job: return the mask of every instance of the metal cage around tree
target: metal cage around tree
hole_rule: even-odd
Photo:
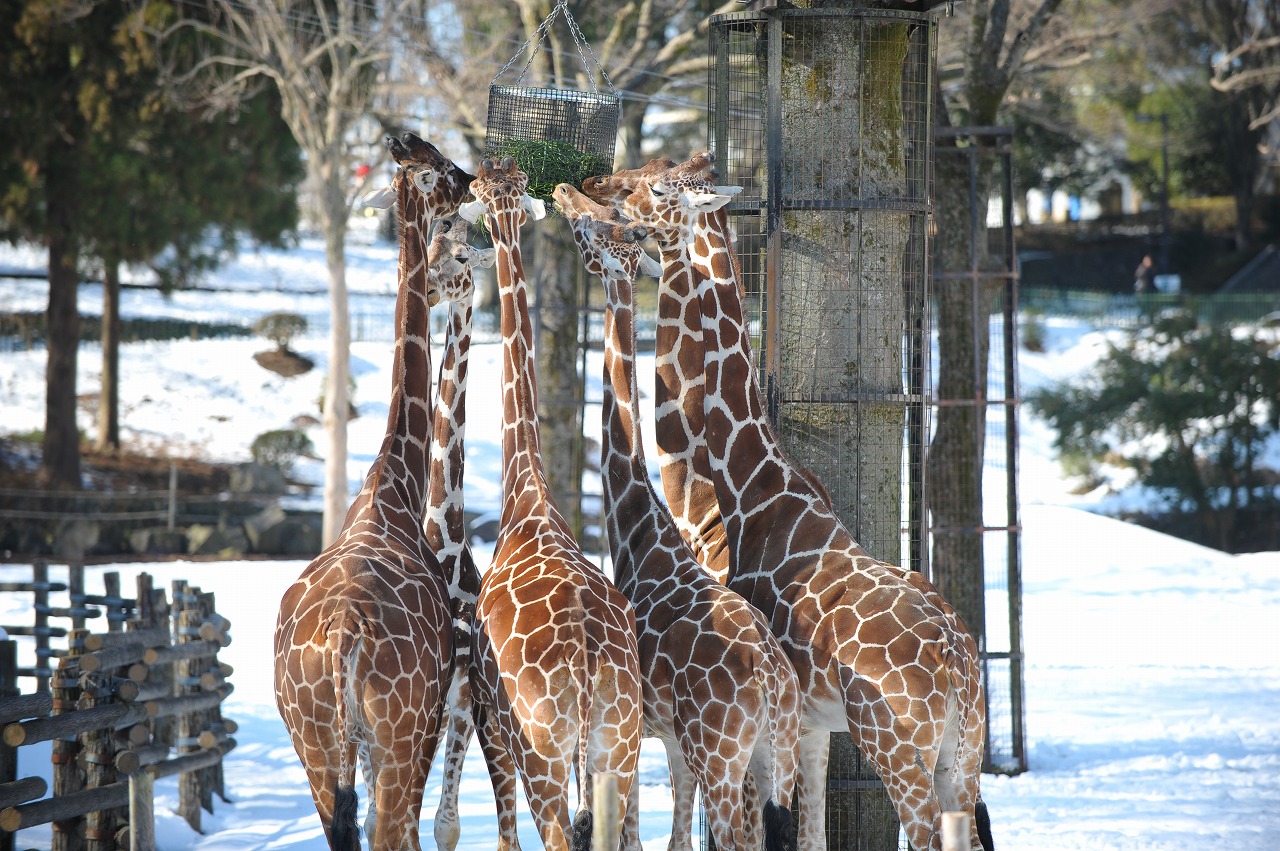
[[[723,182],[744,187],[728,211],[734,231],[756,356],[771,415],[787,452],[817,475],[830,494],[835,511],[859,542],[877,558],[917,570],[927,569],[924,523],[924,454],[927,440],[929,345],[927,324],[931,158],[930,98],[936,24],[929,14],[896,10],[825,8],[730,13],[712,17],[709,138]],[[873,769],[863,761],[847,734],[835,734],[828,780],[827,847],[882,850],[903,847],[896,813]]]

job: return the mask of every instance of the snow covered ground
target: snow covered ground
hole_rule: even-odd
[[[1064,851],[1068,849],[1261,851],[1280,847],[1280,643],[1275,634],[1280,601],[1280,552],[1233,557],[1092,513],[1103,494],[1076,495],[1055,461],[1049,429],[1024,412],[1021,445],[1027,718],[1030,771],[1017,777],[984,776],[983,789],[1000,851]],[[301,768],[275,709],[271,681],[271,638],[280,596],[305,563],[183,563],[116,566],[127,589],[138,570],[152,572],[160,588],[179,577],[216,594],[219,610],[232,620],[233,643],[222,655],[237,671],[225,714],[241,725],[224,770],[231,802],[217,801],[198,835],[172,812],[177,802],[176,778],[157,783],[157,833],[161,849],[323,849],[325,844]],[[135,344],[121,350],[122,433],[125,441],[216,460],[245,461],[254,436],[315,412],[328,347],[322,333],[311,333],[294,347],[317,362],[317,371],[288,380],[259,368],[251,355],[270,346],[263,339]],[[278,308],[319,316],[326,308],[322,246],[306,238],[295,250],[249,252],[212,276],[207,285],[247,291],[241,294],[181,293],[166,301],[151,291],[129,290],[123,302],[126,314],[251,320]],[[477,509],[498,503],[498,345],[473,346],[468,436],[467,499]],[[361,416],[351,423],[349,472],[357,489],[383,435],[390,382],[390,344],[355,343],[352,359]],[[0,435],[44,427],[43,352],[0,353]],[[1086,370],[1102,349],[1105,332],[1060,322],[1049,326],[1047,353],[1021,355],[1023,388]],[[357,308],[391,312],[396,250],[360,232],[352,242],[347,273]],[[647,851],[666,848],[671,805],[661,748],[647,742],[642,761],[642,837]],[[462,849],[490,849],[496,843],[491,790],[477,749],[473,746],[464,776]],[[0,278],[0,310],[42,310],[46,299],[43,282]],[[80,352],[79,393],[97,392],[100,350],[87,345]],[[0,623],[28,622],[30,601],[22,595],[0,594]],[[43,266],[39,253],[0,249],[0,270]],[[47,748],[22,749],[22,772],[48,775]],[[427,848],[439,784],[438,768],[427,789],[422,836]],[[47,827],[20,832],[19,848],[48,848]],[[100,287],[81,287],[82,312],[100,311]],[[540,846],[527,812],[521,815],[522,842],[529,850]],[[652,394],[651,360],[641,364],[642,391]],[[297,472],[320,481],[319,462],[303,462]],[[23,568],[0,565],[0,581],[21,578]],[[89,592],[100,590],[101,568],[89,570]],[[95,426],[86,412],[80,424],[89,433]],[[324,436],[311,433],[320,452]]]

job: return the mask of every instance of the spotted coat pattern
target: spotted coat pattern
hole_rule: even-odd
[[[645,734],[659,738],[667,750],[674,800],[671,849],[691,849],[695,791],[700,786],[711,834],[718,849],[759,849],[763,842],[763,824],[758,804],[745,798],[748,786],[783,815],[785,840],[791,842],[789,809],[793,792],[800,727],[799,689],[793,668],[760,613],[702,569],[651,485],[643,451],[635,362],[633,283],[643,256],[638,243],[647,232],[617,219],[614,210],[598,205],[563,183],[555,191],[556,204],[568,218],[587,271],[602,278],[606,289],[605,358],[601,467],[608,534],[616,582],[635,608],[644,690]],[[745,782],[750,769],[754,772],[755,785]]]

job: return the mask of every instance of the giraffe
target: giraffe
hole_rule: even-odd
[[[640,267],[655,275],[663,272],[636,244],[648,235],[643,227],[632,227],[567,184],[559,184],[553,194],[557,207],[568,218],[588,272],[602,277],[606,289],[605,354],[601,473],[615,583],[634,606],[641,663],[645,735],[659,737],[667,751],[674,803],[671,848],[692,851],[692,826],[696,786],[701,788],[715,846],[722,851],[759,849],[765,833],[767,849],[788,848],[793,842],[790,811],[800,730],[799,687],[790,662],[761,614],[703,570],[650,483],[643,448],[636,377],[633,281]],[[755,787],[766,802],[763,818],[743,801],[748,769],[755,769]]]
[[[624,213],[638,223],[685,221],[690,227],[690,249],[701,309],[686,316],[701,323],[704,360],[704,424],[707,453],[730,554],[729,585],[765,614],[795,667],[805,699],[800,778],[800,847],[819,847],[824,830],[822,805],[830,732],[847,729],[884,781],[913,848],[940,849],[942,811],[962,809],[972,814],[970,847],[991,849],[989,820],[978,789],[986,722],[975,642],[957,615],[924,576],[871,558],[839,521],[816,477],[787,458],[766,416],[753,365],[727,217],[710,199],[732,195],[732,189],[716,190],[709,152],[672,167],[657,166],[638,180],[588,181],[597,196],[619,202]]]
[[[495,250],[469,246],[466,222],[455,216],[438,221],[428,251],[428,286],[448,307],[447,337],[438,376],[433,419],[433,435],[424,526],[429,545],[447,579],[454,626],[454,667],[448,691],[442,789],[432,829],[438,848],[453,851],[460,838],[459,798],[461,773],[468,745],[474,732],[471,645],[480,578],[466,533],[463,496],[465,409],[474,298],[473,268],[493,266]],[[484,741],[486,762],[498,794],[514,795],[516,779],[510,762]],[[507,848],[520,849],[513,817],[499,825]]]
[[[486,719],[479,734],[502,742],[520,773],[527,799],[545,848],[557,851],[569,848],[569,830],[574,850],[590,847],[592,775],[612,773],[618,780],[617,817],[623,824],[636,772],[641,732],[641,690],[634,615],[629,602],[583,554],[548,490],[539,444],[532,324],[529,316],[519,230],[531,212],[540,219],[542,206],[525,194],[528,178],[508,156],[497,163],[485,159],[471,188],[478,201],[463,206],[461,213],[470,218],[483,212],[496,249],[503,342],[502,507],[493,561],[481,581],[474,650]],[[571,820],[567,793],[570,768],[576,764],[580,810]],[[499,796],[500,813],[515,805]]]
[[[661,252],[662,281],[659,292],[655,366],[655,441],[658,448],[664,496],[678,528],[703,568],[722,583],[728,579],[729,553],[707,456],[703,425],[703,354],[700,324],[688,318],[700,309],[690,255],[688,226],[682,221],[663,222],[656,220],[646,223]],[[583,187],[588,194],[619,202],[645,180],[677,165],[672,159],[660,158],[639,169],[620,171],[608,177],[588,178]]]
[[[453,640],[446,584],[425,537],[422,521],[428,467],[431,388],[428,312],[435,295],[429,291],[426,273],[426,236],[435,217],[453,213],[466,196],[470,176],[413,133],[384,140],[398,167],[392,187],[365,200],[385,204],[392,191],[402,213],[392,395],[385,438],[336,540],[309,564],[283,597],[275,633],[275,683],[278,708],[309,779],[312,795],[332,849],[359,849],[354,775],[358,753],[370,798],[365,830],[374,849],[417,849],[422,793],[441,731],[445,691],[451,673]]]

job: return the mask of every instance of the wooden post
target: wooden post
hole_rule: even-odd
[[[53,701],[51,712],[54,716],[74,711],[79,691],[78,657],[84,642],[85,629],[73,629],[68,635],[69,655],[61,659],[57,670],[49,682]],[[75,737],[55,739],[52,744],[53,797],[77,793],[85,787],[77,759],[80,746]],[[81,816],[52,822],[51,851],[81,851],[85,845],[82,831],[84,820]]]
[[[35,624],[35,659],[36,691],[41,692],[49,691],[50,685],[50,676],[41,670],[51,668],[51,657],[49,645],[48,614],[49,601],[48,564],[42,560],[35,560],[32,567],[34,594]]]
[[[949,811],[943,813],[942,824],[942,841],[943,851],[969,851],[970,825],[970,818],[967,812],[959,811]]]
[[[68,565],[68,592],[70,600],[81,598],[85,594],[84,573],[84,566],[82,562],[73,562]],[[77,610],[83,610],[85,606],[72,603],[72,627],[77,630],[84,630],[86,626],[86,619],[82,613],[78,613]]]
[[[104,597],[109,598],[121,598],[120,574],[114,570],[103,574]],[[103,607],[106,615],[107,625],[107,632],[117,632],[122,630],[123,625],[118,617],[112,617],[114,605],[108,604]]]
[[[614,851],[618,848],[620,832],[617,779],[613,774],[598,774],[593,777],[593,797],[592,808],[593,818],[592,851]]]
[[[169,488],[168,506],[167,517],[167,530],[172,531],[176,528],[176,523],[177,490],[178,474],[176,463],[170,463]]]
[[[19,692],[17,685],[17,657],[16,642],[12,640],[0,641],[0,696],[7,697],[17,696]],[[18,758],[16,748],[10,747],[0,741],[0,784],[17,781]],[[0,851],[14,851],[14,834],[0,831]]]
[[[145,770],[141,770],[129,776],[130,791],[129,812],[130,836],[130,851],[156,851],[156,845],[154,823],[154,781],[151,774]]]
[[[175,643],[179,645],[198,639],[198,630],[201,620],[197,599],[192,588],[184,583],[175,583],[174,603],[177,614],[176,618]],[[179,775],[179,813],[195,831],[200,832],[202,800],[204,796],[201,772],[193,771]],[[181,755],[199,750],[198,737],[201,731],[198,713],[184,713],[176,718],[176,752]],[[203,660],[182,659],[173,664],[177,686],[175,690],[177,694],[189,693],[199,688],[188,684],[197,680]]]
[[[114,736],[112,730],[99,728],[81,734],[82,751],[80,755],[85,763],[85,788],[96,789],[109,786],[116,781],[113,750]],[[117,828],[115,811],[109,807],[88,813],[85,818],[85,851],[116,851],[115,839]],[[112,671],[82,675],[81,682],[82,693],[78,708],[89,709],[114,702],[115,698],[110,694]]]
[[[204,806],[212,813],[212,796],[215,792],[224,802],[228,800],[225,793],[224,775],[222,761],[206,769],[205,786],[206,799]],[[217,614],[215,593],[201,594],[201,609],[204,620],[216,622],[223,619]],[[199,735],[203,735],[204,731],[223,727],[221,703],[206,712]],[[215,687],[222,678],[216,656],[205,659],[205,670],[201,675],[203,689],[205,679],[212,676]]]

